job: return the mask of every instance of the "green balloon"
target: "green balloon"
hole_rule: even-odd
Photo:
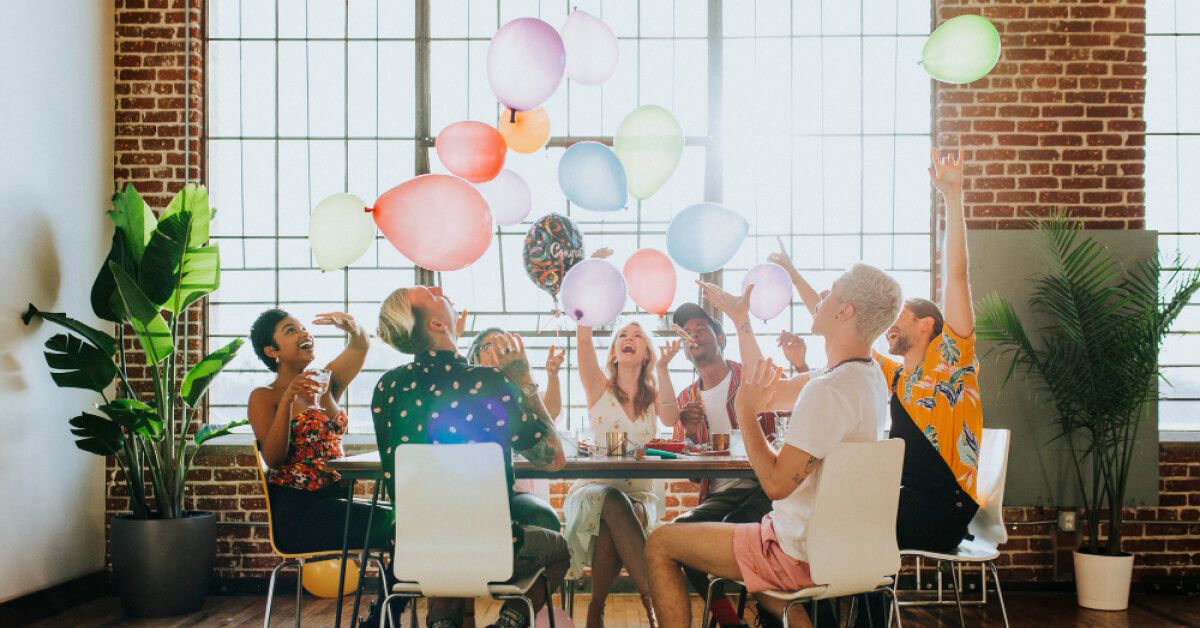
[[[658,191],[674,172],[681,158],[684,142],[681,127],[669,111],[657,105],[645,105],[634,110],[625,117],[617,129],[614,141],[614,151],[625,170],[629,194],[640,200],[648,198]]]
[[[922,64],[927,73],[934,78],[947,83],[962,84],[973,82],[985,76],[998,62],[1001,50],[1000,36],[994,25],[987,19],[978,15],[960,15],[941,24],[928,38],[922,52]]]

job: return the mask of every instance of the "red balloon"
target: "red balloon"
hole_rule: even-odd
[[[651,248],[645,248],[637,251],[629,257],[624,266],[623,271],[630,297],[641,307],[647,311],[662,316],[668,311],[673,301],[676,289],[676,274],[673,264],[668,256],[659,250]]]
[[[435,142],[436,151],[440,160],[451,173],[475,183],[488,181],[496,177],[504,166],[507,145],[504,138],[496,128],[478,121],[460,121],[445,127],[438,135]]]
[[[389,190],[379,197],[372,211],[377,226],[398,251],[420,266],[437,271],[449,271],[464,268],[479,259],[488,249],[493,234],[493,219],[487,203],[479,191],[462,179],[444,174],[428,174],[415,177]]]

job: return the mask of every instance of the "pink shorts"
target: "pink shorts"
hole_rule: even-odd
[[[808,563],[791,557],[783,551],[778,541],[771,516],[769,513],[758,523],[739,524],[735,526],[733,544],[735,557],[747,588],[751,592],[768,590],[795,591],[815,585],[810,576]]]

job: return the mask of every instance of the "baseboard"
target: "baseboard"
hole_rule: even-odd
[[[0,604],[0,626],[25,626],[53,616],[66,610],[103,596],[107,594],[109,576],[106,571],[100,571],[16,598]]]

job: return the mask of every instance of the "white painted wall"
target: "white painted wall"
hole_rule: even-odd
[[[29,301],[47,311],[64,311],[93,325],[98,323],[90,309],[89,292],[94,275],[106,253],[111,231],[105,213],[113,185],[113,4],[72,0],[7,0],[0,23],[0,202],[0,462],[0,602],[104,569],[104,467],[102,458],[77,450],[66,422],[97,399],[90,391],[57,388],[47,373],[41,346],[57,327],[37,322],[26,328],[18,318]]]

